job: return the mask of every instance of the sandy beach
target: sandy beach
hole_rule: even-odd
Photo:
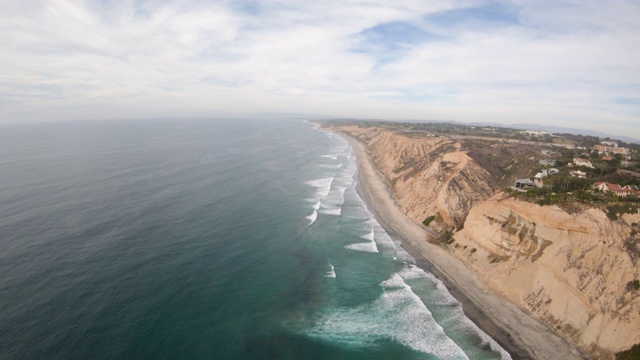
[[[557,335],[544,324],[533,318],[516,306],[485,288],[476,274],[451,254],[441,248],[425,241],[431,235],[425,227],[416,223],[402,213],[397,206],[386,180],[376,169],[361,142],[347,135],[339,133],[350,142],[356,154],[360,189],[362,195],[375,212],[381,223],[391,234],[401,239],[406,250],[416,258],[416,264],[433,273],[444,282],[448,289],[462,304],[466,315],[510,353],[513,359],[559,359],[566,360],[587,358],[578,349]]]

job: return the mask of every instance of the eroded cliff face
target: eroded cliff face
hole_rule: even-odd
[[[378,128],[362,128],[354,126],[345,126],[338,129],[363,141],[366,145],[367,151],[378,169],[388,180],[400,209],[411,218],[420,223],[430,216],[437,217],[429,226],[440,232],[446,228],[461,228],[470,208],[480,201],[488,199],[493,195],[497,179],[488,171],[471,159],[465,151],[460,150],[460,144],[451,140],[439,138],[413,139]]]
[[[508,198],[501,199],[499,195],[493,199],[480,203],[471,209],[463,230],[455,234],[453,249],[457,255],[478,272],[489,287],[525,309],[583,347],[592,351],[600,348],[616,352],[630,347],[640,340],[640,291],[629,288],[627,284],[639,277],[637,260],[628,248],[633,245],[632,224],[640,222],[640,215],[627,215],[620,221],[610,221],[603,211],[595,208],[586,208],[571,214],[555,206],[540,206]]]
[[[429,225],[437,231],[458,229],[449,248],[454,254],[478,273],[485,284],[597,357],[626,349],[640,341],[640,291],[629,287],[629,283],[639,278],[640,232],[640,215],[625,215],[621,220],[611,221],[601,209],[586,207],[571,214],[556,206],[541,206],[513,199],[503,194],[495,194],[498,174],[479,165],[454,140],[438,138],[413,139],[379,128],[362,128],[355,126],[341,126],[336,129],[364,141],[368,152],[378,169],[388,179],[400,209],[417,223],[437,214],[437,220]]]

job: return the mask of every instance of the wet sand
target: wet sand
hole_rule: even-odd
[[[353,147],[357,159],[360,190],[362,196],[375,213],[381,224],[389,233],[402,241],[403,246],[416,260],[417,265],[430,272],[443,281],[453,296],[462,304],[465,314],[484,331],[493,338],[506,350],[510,353],[513,359],[558,359],[567,360],[587,358],[573,346],[557,335],[546,325],[530,316],[526,312],[484,287],[477,275],[459,260],[442,248],[427,241],[432,234],[423,226],[415,222],[402,213],[397,206],[384,176],[378,172],[367,153],[363,142],[342,133],[338,133],[347,139]]]

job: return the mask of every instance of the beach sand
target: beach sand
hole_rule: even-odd
[[[513,359],[558,359],[567,360],[588,358],[575,347],[557,335],[545,324],[529,316],[526,312],[484,287],[477,275],[444,249],[426,241],[431,234],[424,226],[416,223],[402,213],[397,206],[384,176],[377,171],[366,151],[363,143],[345,134],[339,133],[349,141],[355,151],[358,167],[358,175],[361,195],[375,213],[383,227],[392,235],[402,240],[403,246],[416,260],[417,265],[430,272],[443,281],[451,293],[462,305],[466,315],[510,353]]]

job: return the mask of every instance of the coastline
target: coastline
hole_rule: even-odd
[[[363,198],[372,209],[383,227],[389,232],[402,240],[402,245],[416,260],[416,265],[432,273],[443,282],[453,296],[462,304],[465,315],[486,333],[493,338],[515,359],[585,359],[578,349],[557,335],[546,325],[530,316],[522,310],[498,295],[486,289],[473,271],[465,266],[462,262],[441,248],[426,241],[431,234],[427,229],[405,216],[398,208],[384,176],[378,172],[366,151],[365,144],[347,134],[336,132],[350,142],[355,154],[358,167],[358,175],[359,191]]]

